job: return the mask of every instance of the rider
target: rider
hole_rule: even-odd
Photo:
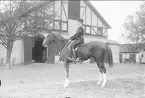
[[[77,20],[78,24],[78,27],[75,34],[72,36],[70,38],[71,43],[70,44],[68,47],[71,51],[70,47],[72,47],[73,53],[73,60],[76,60],[76,57],[75,48],[83,43],[84,43],[84,32],[83,23],[83,19],[79,19]]]

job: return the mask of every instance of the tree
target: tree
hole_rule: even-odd
[[[5,2],[4,0],[3,5],[4,5],[2,10],[0,12],[0,44],[1,44],[7,49],[6,62],[6,67],[10,68],[10,61],[13,45],[13,43],[17,40],[21,39],[24,35],[27,35],[31,33],[31,30],[29,30],[26,28],[30,25],[30,21],[28,24],[28,18],[29,14],[33,13],[35,11],[40,8],[45,7],[43,6],[47,4],[50,2],[42,2],[40,3],[39,1],[35,2],[32,2],[23,0],[21,1],[11,1]],[[38,18],[33,18],[36,19],[37,19]],[[34,20],[36,21],[38,20]]]
[[[57,15],[57,11],[55,11],[54,7],[53,9],[53,5],[54,1],[53,3],[49,3],[49,6],[43,7],[36,10],[36,9],[27,16],[26,26],[25,30],[37,33],[38,32],[44,31],[48,31],[49,29],[47,28],[51,28],[50,23],[51,25],[54,21],[55,17],[61,17]]]
[[[22,3],[25,3],[27,1],[28,3],[26,4],[31,3],[31,7],[30,7],[26,9],[24,9],[26,10],[22,12],[18,12],[14,14],[13,15],[13,16],[5,18],[4,20],[0,20],[0,26],[3,25],[4,22],[11,21],[12,18],[12,20],[16,19],[26,17],[31,13],[37,9],[45,7],[45,5],[52,3],[52,1],[53,1],[55,0],[41,1],[41,2],[38,0],[39,1],[36,0],[32,1],[23,0],[19,0],[21,1],[25,1]],[[3,5],[8,2],[10,1],[4,1],[2,2],[1,0],[0,4]],[[0,9],[0,12],[2,12],[4,11]],[[3,8],[5,8],[4,5]]]
[[[1,44],[7,49],[6,62],[7,67],[11,66],[10,65],[10,62],[11,54],[13,46],[14,41],[18,40],[22,35],[23,32],[24,34],[25,30],[23,29],[24,27],[24,21],[21,19],[11,19],[11,18],[14,14],[24,10],[21,9],[24,8],[25,5],[20,2],[15,1],[11,1],[9,2],[4,2],[3,10],[0,14],[0,20],[5,20],[9,18],[11,20],[3,22],[1,26],[0,27],[0,42],[1,40],[0,44]]]
[[[124,38],[125,38],[131,43],[130,46],[134,51],[135,52],[138,50],[139,46],[145,42],[145,3],[140,6],[140,10],[135,13],[135,15],[128,15],[126,18],[126,20],[123,26],[125,30],[125,32],[126,33],[122,34]]]

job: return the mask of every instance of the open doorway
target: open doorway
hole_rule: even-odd
[[[34,38],[34,43],[35,43],[33,48],[32,49],[32,60],[35,62],[41,63],[45,63],[46,59],[46,48],[42,46],[42,43],[44,39],[41,35],[41,37],[38,36]]]

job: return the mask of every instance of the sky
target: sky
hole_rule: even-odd
[[[138,11],[140,6],[143,2],[144,1],[91,1],[91,2],[93,5],[97,10],[104,18],[110,25],[112,28],[108,30],[108,35],[109,33],[108,39],[109,39],[119,42],[120,44],[127,43],[128,43],[128,41],[124,39],[121,35],[122,31],[122,26],[125,21],[126,17],[126,16],[135,14],[136,11]]]

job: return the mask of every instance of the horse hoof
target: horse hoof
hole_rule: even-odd
[[[97,85],[100,85],[102,81],[103,80],[101,80],[97,82]]]
[[[69,86],[69,82],[68,81],[64,83],[63,87],[66,88]]]
[[[105,84],[102,84],[101,87],[104,88],[105,86]]]
[[[66,88],[70,85],[68,84],[64,84],[63,87]]]
[[[100,85],[99,81],[97,84],[98,85]]]

